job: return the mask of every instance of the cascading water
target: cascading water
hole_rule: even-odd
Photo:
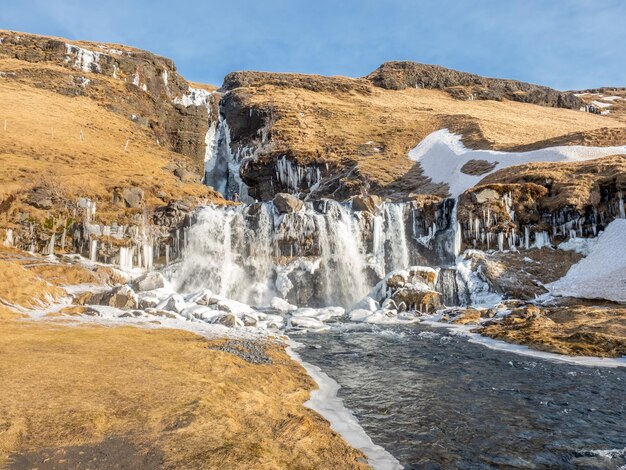
[[[246,206],[228,207],[207,207],[198,211],[195,223],[190,227],[183,261],[174,271],[173,280],[178,290],[186,292],[207,288],[217,294],[256,306],[268,305],[273,297],[284,297],[294,304],[315,306],[338,305],[349,307],[368,293],[371,288],[388,272],[415,264],[417,255],[413,247],[416,243],[407,233],[407,219],[409,215],[405,204],[385,204],[376,215],[366,212],[352,212],[350,205],[329,201],[322,201],[315,203],[307,203],[301,211],[280,215],[273,203],[259,203]]]

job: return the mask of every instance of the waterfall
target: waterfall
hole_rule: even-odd
[[[227,122],[221,114],[216,127],[210,127],[205,138],[207,144],[205,158],[205,184],[214,188],[228,199],[235,199],[235,194],[242,202],[254,202],[248,195],[248,187],[240,178],[240,168],[243,160],[252,156],[256,150],[252,147],[238,148],[234,154],[231,147],[231,133]]]
[[[184,249],[182,262],[172,267],[170,277],[178,291],[190,292],[206,288],[219,295],[257,306],[267,306],[273,297],[279,296],[302,306],[342,305],[347,308],[363,297],[388,272],[416,264],[415,240],[407,235],[407,204],[385,204],[377,214],[352,211],[350,205],[328,200],[308,203],[299,212],[280,214],[272,203],[257,203],[246,206],[201,208],[195,215],[196,220],[189,229],[187,245]]]

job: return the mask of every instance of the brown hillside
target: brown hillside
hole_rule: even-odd
[[[223,88],[227,93],[223,100],[238,102],[238,109],[259,110],[269,117],[270,141],[242,171],[245,180],[253,187],[276,172],[269,168],[283,155],[299,165],[320,165],[327,176],[321,190],[339,197],[370,190],[389,196],[411,192],[444,192],[423,180],[419,167],[408,160],[407,152],[432,132],[445,127],[464,136],[464,142],[468,147],[507,150],[539,148],[552,144],[614,145],[626,143],[626,127],[622,121],[610,115],[602,116],[584,112],[502,100],[460,100],[441,90],[408,88],[400,90],[390,90],[368,85],[366,80],[341,77],[322,77],[290,74],[240,73],[228,75]],[[234,122],[240,127],[241,116],[226,114],[229,124]],[[264,199],[269,196],[262,192],[256,196]],[[254,135],[252,129],[245,132]]]

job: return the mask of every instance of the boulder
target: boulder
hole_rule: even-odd
[[[296,197],[286,193],[277,193],[272,202],[280,214],[286,214],[300,211],[304,207],[304,203]]]
[[[141,188],[135,187],[131,187],[129,188],[125,188],[122,192],[122,198],[127,208],[138,208],[142,207],[143,203],[144,196],[144,192]]]
[[[481,204],[488,202],[494,202],[500,200],[501,196],[498,192],[489,188],[487,188],[473,194],[476,203]]]
[[[253,326],[257,326],[258,320],[254,316],[246,314],[242,315],[242,319],[244,326],[253,327]]]
[[[177,313],[181,313],[185,308],[185,302],[183,298],[178,294],[174,294],[159,305],[159,308],[164,310],[171,311]]]
[[[160,302],[159,298],[152,296],[147,296],[139,298],[138,308],[145,310],[146,309],[152,308],[156,308],[157,306]]]
[[[201,291],[194,294],[187,299],[191,302],[193,302],[199,305],[208,306],[217,303],[217,300],[213,301],[213,293],[209,289],[205,289]]]
[[[236,316],[232,314],[224,314],[226,315],[221,315],[217,317],[213,320],[213,323],[220,324],[224,326],[230,327],[234,327],[238,326],[238,320]]]
[[[109,306],[121,309],[129,309],[138,308],[138,298],[136,293],[127,285],[123,285],[106,292],[96,293],[91,295],[86,299],[85,299],[83,303]]]
[[[405,310],[414,311],[418,311],[422,313],[432,313],[442,306],[441,293],[430,289],[424,289],[423,285],[411,285],[398,289],[392,294],[392,298],[398,307],[398,310],[405,311]]]
[[[286,313],[297,310],[299,308],[296,306],[291,304],[283,299],[278,297],[274,297],[271,301],[271,307],[279,312]]]
[[[352,207],[353,211],[363,211],[367,212],[374,213],[381,207],[383,202],[381,197],[376,195],[372,195],[368,196],[357,196],[352,199]]]
[[[26,201],[28,204],[39,209],[48,210],[53,208],[53,195],[50,191],[45,188],[35,188],[29,195]]]
[[[150,272],[145,274],[134,280],[131,284],[132,288],[136,291],[139,292],[149,291],[165,287],[165,279],[160,273],[156,272]]]

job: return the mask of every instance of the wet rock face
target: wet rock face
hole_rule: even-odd
[[[379,196],[357,196],[352,199],[352,209],[355,211],[363,211],[371,213],[375,213],[382,204],[382,198]]]
[[[273,201],[274,205],[278,211],[282,214],[287,214],[296,212],[300,211],[304,207],[304,203],[299,199],[289,194],[285,193],[279,193],[274,197]]]
[[[386,89],[399,90],[411,87],[441,89],[460,99],[500,100],[505,99],[547,106],[574,109],[579,109],[583,104],[581,100],[573,94],[558,91],[550,88],[512,80],[487,78],[434,65],[429,65],[412,62],[387,62],[366,77],[375,85]],[[467,87],[463,91],[457,87]]]

